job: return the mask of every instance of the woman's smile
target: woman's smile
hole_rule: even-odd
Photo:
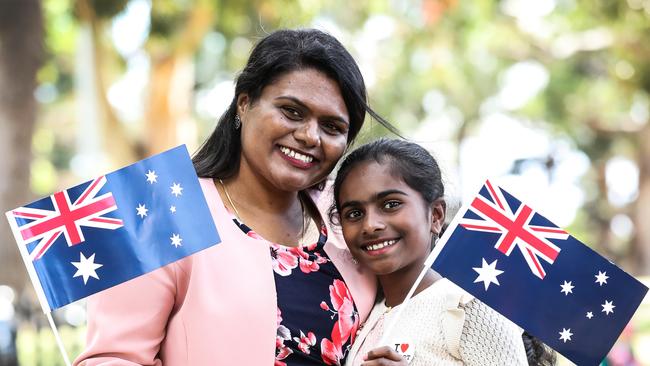
[[[316,165],[318,161],[315,157],[309,154],[301,152],[297,150],[281,145],[280,145],[279,149],[283,157],[291,164],[298,168],[303,169],[308,169]]]

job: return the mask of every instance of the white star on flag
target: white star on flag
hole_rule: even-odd
[[[170,208],[170,211],[171,213],[175,213],[176,211],[176,207],[172,205]]]
[[[479,275],[474,282],[475,283],[483,281],[486,291],[491,283],[495,283],[496,285],[500,285],[498,281],[497,276],[503,273],[504,271],[496,269],[496,265],[497,259],[488,265],[485,259],[482,257],[482,267],[472,267]]]
[[[586,316],[589,320],[590,319],[593,317],[593,313],[590,311],[591,312],[587,312]]]
[[[140,205],[136,208],[137,212],[137,215],[143,218],[146,216],[147,216],[148,209],[146,208],[144,204],[138,204]]]
[[[595,282],[600,284],[598,285],[602,286],[603,284],[607,284],[607,279],[610,277],[606,275],[606,272],[603,272],[599,271],[598,275],[593,275],[596,277],[596,281]]]
[[[564,284],[560,286],[562,288],[561,292],[565,293],[565,296],[572,292],[572,290],[575,286],[572,285],[572,281],[564,281]]]
[[[77,269],[76,273],[73,276],[73,278],[77,277],[82,276],[85,284],[86,284],[90,276],[96,279],[100,279],[99,278],[96,272],[97,269],[103,266],[102,264],[94,263],[94,259],[95,255],[94,253],[87,259],[81,251],[80,254],[80,262],[71,262]]]
[[[173,183],[172,187],[170,187],[172,192],[171,193],[177,197],[180,195],[182,195],[182,192],[181,192],[183,189],[180,185],[179,183]]]
[[[563,329],[560,333],[559,331],[560,337],[559,339],[566,343],[566,341],[571,341],[571,335],[572,337],[573,333],[571,333],[570,328],[569,329],[563,328]]]
[[[173,234],[173,236],[169,238],[171,239],[171,244],[175,246],[176,248],[182,245],[181,242],[184,239],[181,239],[179,234]]]
[[[609,313],[613,313],[614,312],[613,309],[614,308],[617,306],[613,305],[613,301],[607,301],[606,299],[605,304],[601,304],[601,305],[603,308],[602,312],[605,312],[607,316]]]
[[[145,174],[147,178],[147,181],[151,184],[157,182],[157,176],[155,173],[155,171],[149,170],[148,170],[147,174]]]

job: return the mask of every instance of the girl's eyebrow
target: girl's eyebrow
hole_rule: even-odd
[[[388,190],[382,191],[375,194],[371,201],[373,201],[381,199],[387,196],[392,194],[407,195],[407,193],[403,191],[396,189],[390,189]],[[345,208],[349,206],[358,206],[362,204],[362,201],[354,200],[352,201],[347,201],[341,204],[341,212]]]
[[[391,194],[394,194],[407,195],[407,193],[403,191],[396,189],[390,189],[378,193],[375,195],[375,199],[380,199],[385,197]]]

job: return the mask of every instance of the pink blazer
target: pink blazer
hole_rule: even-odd
[[[88,301],[88,323],[87,346],[83,353],[74,361],[74,365],[241,365],[274,365],[277,318],[276,292],[269,248],[262,242],[244,235],[230,218],[211,179],[199,179],[222,241],[217,245],[135,279],[92,296]],[[341,237],[328,223],[329,236],[325,250],[344,278],[352,294],[363,322],[371,309],[376,289],[375,279],[368,273],[352,263]],[[324,208],[329,204],[324,194],[319,203],[321,216],[328,222]]]

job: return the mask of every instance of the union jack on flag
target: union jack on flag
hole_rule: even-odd
[[[45,209],[26,207],[20,207],[11,211],[12,217],[31,220],[20,226],[20,244],[25,245],[39,240],[38,244],[30,251],[30,257],[32,261],[40,259],[62,233],[68,246],[76,245],[85,241],[82,227],[91,227],[114,230],[123,226],[123,220],[116,218],[106,217],[105,214],[116,210],[117,206],[111,192],[98,196],[98,192],[102,189],[106,182],[106,177],[102,176],[92,181],[81,195],[72,204],[67,190],[60,191],[50,196],[53,209]]]
[[[503,189],[486,181],[477,194],[457,213],[427,260],[437,272],[468,292],[578,365],[598,365],[613,345],[649,289],[631,276]]]
[[[183,145],[170,150],[7,212],[6,216],[44,312],[48,312],[95,293],[140,276],[219,243],[220,238],[187,150]]]
[[[560,252],[560,248],[548,239],[566,239],[570,236],[566,231],[551,225],[532,225],[531,221],[536,213],[529,206],[522,204],[515,208],[510,205],[499,188],[495,189],[488,179],[485,184],[486,190],[472,199],[470,211],[480,218],[463,217],[460,222],[461,226],[468,230],[500,233],[501,234],[494,247],[502,253],[509,257],[515,247],[519,249],[533,274],[541,279],[545,278],[546,273],[539,260],[540,258],[552,265]]]

